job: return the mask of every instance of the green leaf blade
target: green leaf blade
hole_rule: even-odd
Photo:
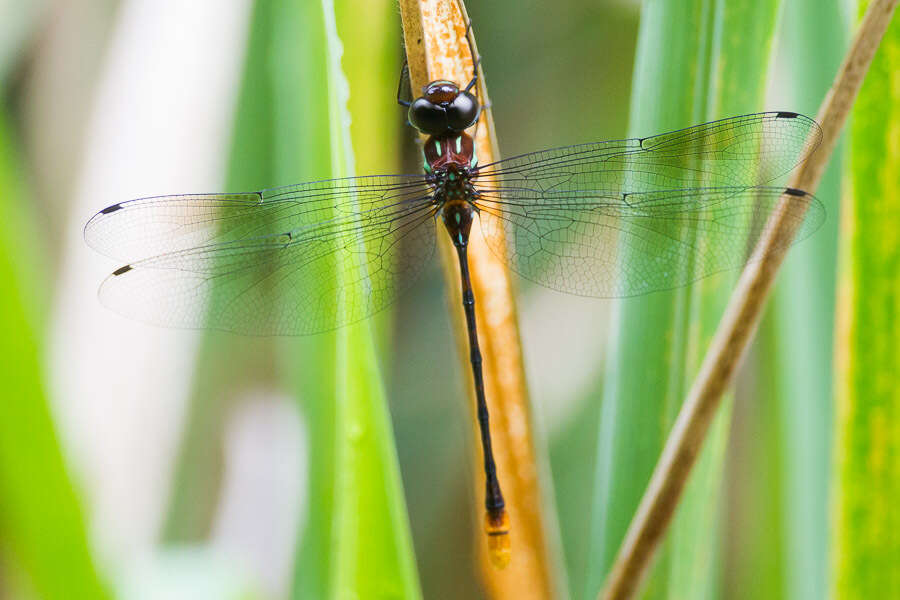
[[[339,330],[337,346],[337,387],[335,537],[332,547],[333,582],[332,594],[338,598],[421,598],[397,454],[384,389],[376,355],[372,322],[364,321]],[[364,15],[342,7],[340,22],[332,0],[323,0],[328,56],[329,107],[330,111],[333,176],[352,176],[354,141],[365,153],[378,149],[377,141],[359,137],[352,139],[348,104],[352,91],[364,96],[371,92],[363,65],[350,59],[347,70],[350,76],[361,75],[360,80],[348,81],[342,64],[343,44],[338,32],[339,25],[346,31],[355,31]],[[365,269],[361,264],[340,264],[340,273]],[[356,254],[340,259],[354,263]],[[344,38],[349,45],[358,39],[351,36]],[[362,299],[346,298],[351,303]]]

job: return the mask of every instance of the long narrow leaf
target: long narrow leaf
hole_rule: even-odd
[[[684,364],[684,323],[688,294],[682,289],[619,302],[614,320],[601,415],[592,517],[591,548],[585,598],[595,597],[607,574],[659,454],[683,387],[680,366]],[[706,41],[700,39],[701,30],[709,37],[712,9],[708,2],[681,0],[677,2],[643,2],[633,83],[630,133],[640,135],[677,128],[699,121],[704,111],[704,98],[697,98],[696,87],[705,87],[705,74],[699,71],[705,64]],[[665,584],[660,581],[649,585],[658,598],[663,596]]]
[[[781,0],[737,0],[717,3],[713,26],[713,38],[710,56],[708,105],[703,120],[710,120],[759,111],[765,108],[764,100]],[[717,575],[722,566],[718,531],[722,508],[720,494],[731,415],[731,398],[727,397],[711,429],[702,454],[693,472],[672,528],[670,550],[671,561],[668,597],[712,598],[716,596]],[[709,347],[737,277],[737,273],[723,274],[702,280],[694,286],[687,332],[688,338],[684,369],[690,380],[694,378]],[[686,396],[689,391],[687,380],[681,396]]]
[[[815,236],[794,248],[787,257],[759,333],[755,392],[750,395],[742,421],[735,424],[743,434],[742,455],[732,465],[744,467],[732,477],[735,514],[730,515],[731,562],[725,576],[730,598],[780,597],[812,600],[824,597],[827,583],[827,515],[832,412],[831,407],[832,359],[838,212],[842,153],[839,148],[816,193],[828,211],[826,222]],[[813,115],[831,83],[847,45],[848,35],[839,0],[799,0],[785,3],[784,22],[779,42],[778,62],[770,96],[782,102],[779,106]]]
[[[371,322],[362,322],[342,329],[338,333],[336,448],[336,495],[334,517],[335,538],[331,548],[333,567],[333,594],[337,597],[367,597],[420,598],[420,594],[404,497],[385,394],[376,358]],[[360,80],[355,88],[345,77],[341,62],[343,50],[332,0],[322,1],[326,37],[329,111],[331,128],[332,174],[336,176],[353,176],[354,162],[348,107],[349,93],[367,94],[373,91]],[[358,29],[352,22],[365,16],[344,9],[342,22],[349,30]],[[370,153],[374,149],[366,143],[363,150]]]

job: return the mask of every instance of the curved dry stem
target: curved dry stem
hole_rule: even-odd
[[[491,598],[551,598],[557,595],[556,560],[548,542],[556,525],[550,512],[544,510],[545,498],[540,488],[541,472],[533,430],[511,281],[506,265],[486,246],[480,232],[471,234],[468,251],[484,370],[484,375],[495,457],[511,523],[512,556],[510,564],[501,571],[491,566],[484,534],[480,529],[481,515],[475,520],[479,527],[477,538],[484,582]],[[471,79],[473,59],[465,37],[468,18],[460,0],[399,0],[412,87],[415,92],[428,82],[442,78],[464,84]],[[453,311],[458,349],[464,372],[470,377],[466,328],[463,320],[456,253],[447,236],[438,235],[451,307],[460,309]],[[477,156],[481,164],[491,163],[499,156],[489,107],[484,113],[475,138]],[[479,65],[478,96],[483,104],[489,102],[484,78]],[[475,489],[483,489],[483,474],[477,469],[478,484]],[[475,400],[472,394],[473,424]]]
[[[772,284],[795,232],[794,228],[802,221],[795,212],[789,212],[790,202],[785,201],[775,211],[767,228],[769,234],[758,243],[755,252],[759,258],[750,262],[742,274],[698,375],[683,405],[644,495],[616,557],[605,587],[599,596],[603,600],[625,600],[634,596],[657,548],[667,529],[721,399],[750,343]],[[832,87],[821,105],[817,118],[824,133],[820,147],[800,168],[791,179],[789,186],[813,193],[817,187],[875,52],[900,0],[872,0]]]

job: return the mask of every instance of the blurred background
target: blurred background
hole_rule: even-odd
[[[3,255],[10,267],[3,294],[23,300],[7,310],[0,371],[5,379],[0,480],[0,595],[4,598],[321,598],[332,594],[339,557],[328,554],[335,491],[328,362],[322,358],[331,336],[290,340],[161,329],[124,319],[100,306],[95,291],[117,263],[89,249],[81,230],[93,213],[118,201],[160,194],[252,190],[332,176],[326,105],[328,28],[320,25],[323,2],[254,0],[1,0],[0,5],[0,202],[4,206]],[[713,466],[711,528],[693,569],[654,574],[648,598],[824,598],[829,575],[827,501],[831,447],[831,359],[840,158],[818,193],[829,212],[826,227],[795,250],[787,267],[798,292],[780,287],[722,421],[718,466]],[[477,456],[465,378],[459,362],[438,261],[378,324],[376,351],[390,419],[384,439],[394,442],[402,482],[399,555],[408,522],[416,575],[406,575],[426,598],[484,598],[473,535],[482,493],[471,474]],[[594,598],[615,545],[597,541],[620,535],[631,516],[597,489],[628,470],[638,498],[664,438],[655,432],[643,459],[605,455],[603,449],[635,442],[610,429],[609,373],[623,342],[613,337],[623,322],[616,302],[562,295],[517,279],[520,325],[535,420],[552,475],[546,484],[555,504],[561,565],[559,595]],[[638,0],[469,1],[503,155],[656,131],[635,131],[633,82],[642,6]],[[394,98],[403,54],[397,6],[391,2],[334,3],[348,80],[357,174],[417,171],[420,152]],[[782,109],[814,114],[844,52],[854,13],[848,2],[792,1],[773,13],[772,57],[764,98],[742,112]],[[679,595],[665,581],[702,578],[695,594]],[[629,397],[635,418],[659,421],[656,411]],[[663,86],[643,102],[671,102]],[[646,347],[668,334],[643,336]],[[693,124],[676,118],[668,130]],[[409,597],[394,589],[382,597]]]

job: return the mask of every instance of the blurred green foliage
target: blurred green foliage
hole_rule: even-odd
[[[43,359],[47,298],[46,265],[41,248],[30,248],[34,239],[39,239],[34,215],[28,202],[21,159],[17,154],[17,145],[5,115],[0,112],[0,280],[2,287],[0,294],[0,371],[3,388],[0,400],[0,549],[3,567],[13,573],[7,580],[10,594],[36,595],[48,599],[100,599],[109,597],[106,586],[94,565],[80,501],[70,477],[52,418],[47,395]]]
[[[836,161],[817,193],[830,212],[824,229],[792,250],[756,347],[737,386],[736,403],[723,409],[644,594],[646,598],[823,598],[829,580],[837,597],[887,597],[897,585],[895,520],[897,413],[889,375],[898,271],[890,219],[895,185],[896,118],[897,26],[860,98],[851,145],[854,234],[845,240],[847,277],[840,288],[834,278],[841,171]],[[305,507],[294,557],[292,597],[483,597],[473,557],[478,497],[470,471],[479,456],[463,377],[454,347],[441,275],[434,268],[389,311],[362,327],[306,339],[259,339],[204,332],[194,370],[190,403],[160,543],[208,540],[220,498],[225,424],[242,394],[257,386],[281,387],[298,400],[310,455]],[[561,0],[469,3],[504,155],[575,143],[659,132],[733,114],[776,108],[815,113],[849,38],[841,0],[644,0]],[[333,23],[344,49],[340,74],[325,12],[330,3],[254,1],[224,188],[237,192],[349,174],[337,82],[345,76],[349,84],[349,130],[358,174],[419,171],[419,150],[394,98],[402,53],[396,5],[389,0],[360,3],[335,0]],[[535,398],[538,414],[564,414],[546,429],[570,589],[576,598],[595,597],[732,287],[734,273],[674,292],[585,309],[613,315],[615,340],[578,387]],[[22,125],[30,56],[57,33],[49,26],[41,36],[9,36],[20,53],[0,56],[12,124],[0,127],[0,322],[0,359],[6,381],[0,411],[0,545],[3,549],[3,591],[52,598],[103,598],[108,592],[93,563],[80,502],[56,437],[49,401],[43,340],[53,285],[44,256],[56,246],[31,232],[38,218],[17,209],[29,196],[21,181],[54,168],[26,149],[20,158],[12,132]],[[853,319],[845,352],[836,480],[830,479],[834,298],[847,292],[847,312]],[[522,322],[557,319],[553,310],[528,308],[536,289],[522,281]],[[827,535],[828,488],[838,498],[833,541]],[[31,31],[52,9],[23,14],[18,31]],[[34,214],[51,213],[52,199],[34,197]],[[103,45],[88,32],[84,44]]]

